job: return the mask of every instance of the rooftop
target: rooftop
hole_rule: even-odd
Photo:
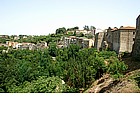
[[[110,31],[114,31],[113,32],[115,31],[122,30],[136,30],[136,27],[127,26],[123,27],[125,26],[121,26],[120,28],[114,28]]]
[[[121,26],[123,27],[118,28],[122,30],[123,29],[129,30],[133,30],[137,28],[135,27],[127,26],[125,27]]]

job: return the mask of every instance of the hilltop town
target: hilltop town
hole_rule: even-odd
[[[136,27],[124,26],[118,27],[110,27],[102,31],[96,33],[96,28],[93,26],[89,26],[85,25],[82,31],[79,27],[75,27],[66,29],[65,27],[59,28],[55,30],[57,31],[53,34],[39,36],[23,35],[14,35],[10,36],[6,35],[0,35],[0,55],[1,59],[0,63],[1,67],[0,84],[0,92],[67,92],[115,92],[115,90],[110,88],[118,84],[122,86],[124,83],[118,83],[125,73],[127,78],[128,78],[129,72],[132,72],[130,78],[136,79],[136,84],[132,84],[133,86],[131,88],[137,87],[138,90],[130,90],[130,92],[138,92],[140,91],[139,86],[140,81],[139,78],[139,71],[140,66],[138,62],[133,60],[139,60],[140,48],[140,16],[138,16],[136,20]],[[116,92],[129,92],[128,90],[119,90]],[[123,80],[128,81],[131,79]],[[139,70],[137,71],[133,72],[134,70]],[[129,83],[125,82],[125,85]],[[134,73],[136,74],[134,77]]]
[[[137,47],[139,43],[139,30],[140,26],[139,19],[140,21],[140,16],[138,16],[137,20],[136,27],[124,26],[118,27],[120,28],[114,27],[108,27],[110,28],[104,30],[97,33],[96,32],[96,28],[93,26],[90,27],[85,25],[84,29],[80,31],[79,27],[70,28],[66,29],[64,27],[56,30],[56,34],[51,34],[47,36],[40,36],[14,35],[10,36],[6,35],[0,35],[0,46],[6,46],[8,51],[10,48],[15,49],[19,49],[24,50],[22,49],[36,50],[40,49],[47,48],[49,47],[49,43],[54,42],[56,42],[57,48],[69,47],[71,45],[69,44],[74,44],[78,45],[82,48],[90,48],[92,47],[97,49],[98,50],[109,50],[114,51],[118,54],[127,53],[131,53],[134,46],[133,56],[137,55],[138,51],[139,53],[139,48],[137,48]],[[53,39],[50,41],[47,37],[52,38],[56,38],[58,39],[54,41]]]

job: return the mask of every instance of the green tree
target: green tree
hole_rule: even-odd
[[[85,25],[83,28],[85,29],[83,30],[89,31],[90,30],[89,26]]]
[[[51,57],[56,57],[57,53],[57,50],[56,43],[50,43],[49,46],[49,50],[48,48],[49,55],[53,56]]]
[[[66,86],[64,82],[65,81],[63,81],[58,77],[40,77],[35,81],[30,82],[32,83],[28,82],[25,82],[24,85],[23,85],[19,87],[14,87],[12,91],[12,92],[29,93],[61,93],[66,91]]]
[[[66,34],[66,28],[64,27],[60,28],[59,27],[56,31],[56,34]]]

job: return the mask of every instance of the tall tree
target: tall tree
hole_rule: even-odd
[[[67,28],[64,27],[56,29],[56,34],[65,34],[66,33],[66,29]]]

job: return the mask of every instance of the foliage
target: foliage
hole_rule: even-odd
[[[24,84],[19,87],[14,87],[12,90],[12,92],[21,93],[59,93],[64,92],[66,91],[66,87],[62,80],[58,77],[48,77],[48,78],[43,76],[41,78],[40,76],[37,80],[33,80],[30,84],[30,82],[25,82]]]
[[[68,30],[66,31],[70,31],[79,30],[79,27],[77,25],[76,27],[66,29]]]
[[[76,34],[76,37],[84,37],[84,34],[80,32],[81,33]]]
[[[90,34],[86,34],[85,37],[87,37],[89,39],[93,39],[93,34],[91,32]]]
[[[0,46],[0,53],[4,52],[2,51],[5,50],[5,52],[8,48],[4,46]]]
[[[67,28],[64,27],[60,28],[56,30],[56,34],[65,34],[66,33],[66,29]]]
[[[110,57],[109,61],[107,62],[109,62],[108,67],[108,68],[107,72],[113,75],[114,78],[121,78],[123,75],[123,71],[124,73],[127,69],[127,67],[124,63],[124,62],[119,61],[118,58],[114,57]]]
[[[56,43],[50,43],[49,46],[49,50],[48,48],[49,55],[53,56],[51,57],[56,57],[57,53],[57,48]]]
[[[1,38],[0,36],[0,43],[6,43],[7,40],[5,38]]]
[[[89,31],[90,30],[89,26],[86,25],[82,28],[85,28],[83,29]]]
[[[99,52],[93,48],[87,48],[81,49],[80,46],[75,45],[71,45],[67,48],[56,49],[56,42],[51,42],[48,49],[31,51],[29,50],[12,50],[7,53],[0,53],[0,92],[39,92],[79,92],[79,90],[83,88],[87,88],[97,79],[101,77],[104,73],[108,73],[116,77],[121,77],[126,69],[126,65],[121,61],[119,61],[115,52],[103,51]],[[66,83],[62,85],[62,79]]]

